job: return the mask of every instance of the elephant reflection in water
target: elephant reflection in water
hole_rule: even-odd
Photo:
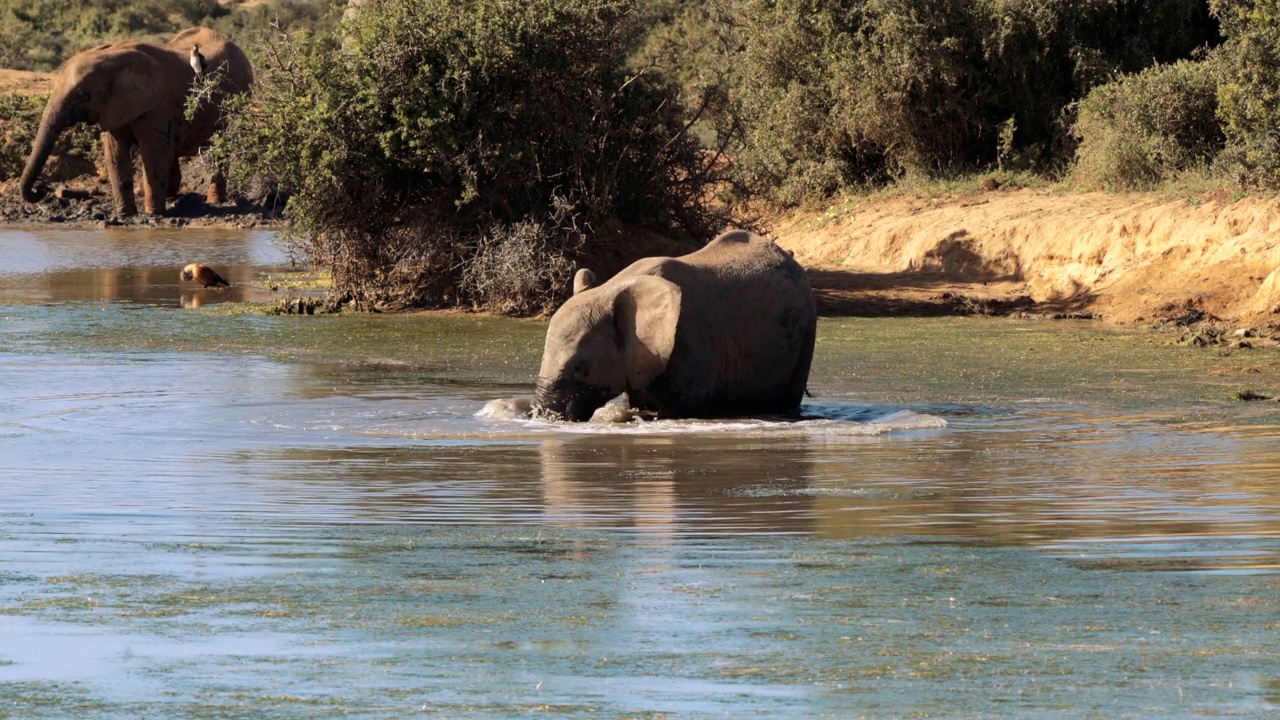
[[[540,447],[545,512],[553,522],[564,525],[597,527],[620,526],[661,533],[704,530],[807,533],[813,530],[812,496],[805,491],[812,470],[805,439],[793,437],[765,440],[741,437],[709,438],[704,434],[645,436],[614,434],[558,437],[544,441]]]

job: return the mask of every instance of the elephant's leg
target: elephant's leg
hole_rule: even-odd
[[[143,170],[145,195],[144,206],[146,213],[159,216],[165,212],[169,178],[175,153],[172,140],[157,133],[142,134],[138,139]]]
[[[227,202],[227,198],[226,181],[225,176],[216,172],[212,174],[207,191],[206,201],[210,204],[221,204]]]
[[[133,181],[134,172],[131,154],[132,139],[126,132],[118,131],[103,132],[101,138],[104,154],[105,164],[115,200],[116,213],[121,216],[129,216],[137,213]]]
[[[800,353],[788,381],[783,400],[788,412],[797,412],[803,401],[807,388],[807,381],[810,371],[812,358],[814,351],[816,330],[816,326],[806,326],[801,342]]]
[[[180,160],[175,153],[169,173],[168,188],[167,198],[176,198],[180,193],[182,181],[181,168]]]

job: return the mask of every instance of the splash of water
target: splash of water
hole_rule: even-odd
[[[526,398],[498,398],[487,402],[474,416],[480,419],[491,420],[527,420],[531,418],[532,412],[531,401]]]
[[[941,429],[947,426],[947,421],[939,416],[902,409],[878,416],[867,408],[807,406],[804,420],[757,418],[666,420],[643,420],[621,403],[610,403],[597,410],[588,423],[555,422],[532,418],[531,402],[525,398],[498,398],[487,402],[474,416],[482,420],[519,422],[532,429],[552,429],[562,432],[594,434],[599,433],[641,434],[710,433],[799,434],[809,436],[874,436],[901,431]]]

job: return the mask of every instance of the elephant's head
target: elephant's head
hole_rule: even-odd
[[[575,294],[553,316],[550,322],[534,402],[534,416],[575,421],[588,420],[597,409],[622,392],[642,390],[665,371],[674,349],[681,306],[681,290],[676,284],[657,276],[638,275],[615,279],[599,287],[593,287],[594,277],[580,272],[575,281]]]
[[[40,198],[33,187],[61,132],[69,126],[79,123],[97,123],[104,131],[116,129],[158,106],[164,100],[166,89],[159,62],[142,43],[118,43],[89,50],[72,57],[56,78],[20,182],[21,195],[26,202],[34,202]]]

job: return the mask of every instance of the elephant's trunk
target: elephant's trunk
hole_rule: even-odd
[[[547,419],[580,422],[590,420],[594,412],[617,395],[619,391],[594,386],[572,380],[562,380],[548,381],[539,380],[532,409],[533,416]]]
[[[65,113],[61,112],[55,105],[55,101],[51,100],[45,111],[36,137],[32,145],[31,153],[25,165],[20,181],[21,196],[25,202],[37,202],[42,196],[35,191],[35,183],[66,123]]]

